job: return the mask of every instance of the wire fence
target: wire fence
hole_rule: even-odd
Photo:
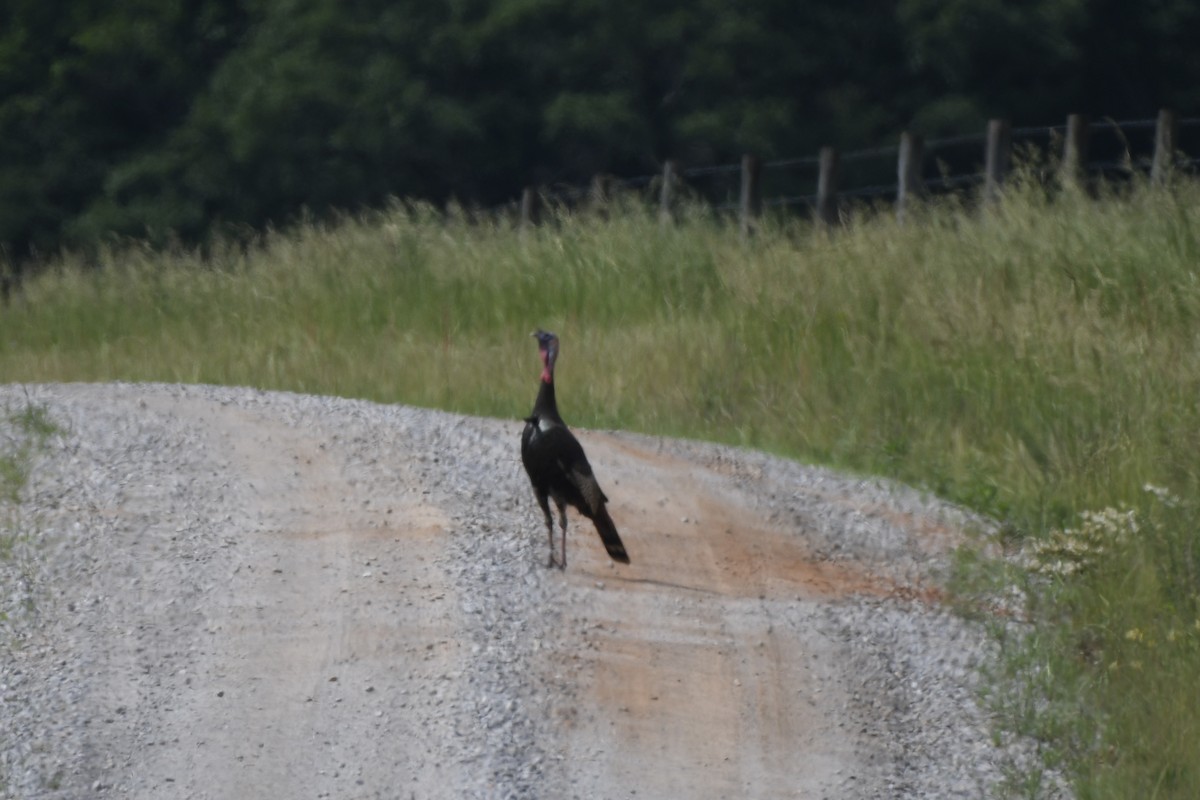
[[[1179,118],[1165,110],[1157,118],[1129,120],[1070,118],[1063,124],[1005,128],[1000,164],[1005,171],[1012,158],[1048,158],[1066,162],[1075,157],[1081,176],[1117,180],[1155,173],[1157,163],[1169,163],[1173,170],[1194,174],[1200,172],[1200,159],[1186,154],[1200,151],[1200,117]],[[828,199],[821,196],[823,158],[818,154],[754,162],[752,175],[747,174],[749,155],[739,163],[664,167],[663,172],[630,176],[599,176],[590,186],[568,185],[527,188],[525,207],[531,192],[542,202],[572,207],[618,192],[647,194],[662,191],[664,182],[678,184],[671,188],[703,201],[719,212],[757,213],[759,209],[815,211]],[[916,141],[915,166],[908,168],[917,194],[939,194],[977,190],[986,185],[990,130],[984,131]],[[837,153],[833,192],[838,202],[900,200],[905,196],[905,135],[899,143]],[[1002,182],[1003,174],[991,178]],[[669,202],[663,192],[661,202]]]

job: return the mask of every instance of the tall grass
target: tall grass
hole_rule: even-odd
[[[219,248],[206,258],[120,247],[99,255],[99,268],[64,258],[42,270],[0,313],[0,374],[8,381],[110,380],[210,382],[353,396],[518,419],[532,403],[538,369],[529,331],[540,325],[561,334],[560,405],[569,422],[715,439],[900,478],[1000,518],[1013,547],[1079,528],[1081,511],[1129,507],[1139,515],[1144,533],[1105,550],[1101,561],[1065,575],[1027,570],[1005,576],[1027,591],[1030,624],[1003,638],[1009,672],[998,676],[998,704],[1009,726],[1046,738],[1048,757],[1062,759],[1085,797],[1200,797],[1200,639],[1195,496],[1200,474],[1200,186],[1184,183],[1167,192],[1138,187],[1099,199],[1046,192],[1025,182],[986,217],[946,200],[897,224],[885,215],[864,215],[832,236],[801,223],[768,222],[751,241],[697,210],[669,229],[635,207],[605,219],[564,216],[527,233],[407,207],[269,235],[251,248]],[[1170,490],[1170,508],[1142,489],[1147,483]]]

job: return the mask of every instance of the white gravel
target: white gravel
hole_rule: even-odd
[[[7,524],[20,535],[0,567],[0,798],[440,797],[679,797],[974,798],[988,796],[1006,764],[1029,756],[1026,742],[997,749],[976,698],[977,668],[991,652],[982,631],[923,598],[969,517],[908,489],[724,447],[619,434],[583,436],[635,563],[627,569],[608,564],[591,532],[574,520],[567,573],[545,569],[545,534],[518,460],[519,420],[489,420],[342,399],[204,386],[102,385],[0,386],[0,409],[42,404],[64,430],[38,458],[24,500]],[[790,547],[816,565],[904,591],[809,589],[779,558]],[[753,530],[776,549],[731,566],[718,549],[727,540],[749,541]]]

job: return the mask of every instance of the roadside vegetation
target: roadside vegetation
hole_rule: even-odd
[[[0,659],[10,660],[14,649],[22,647],[21,618],[37,612],[34,589],[36,578],[31,555],[37,544],[33,525],[21,515],[19,507],[37,452],[60,428],[54,423],[45,407],[27,400],[23,405],[0,407],[0,590]],[[0,763],[0,795],[6,795],[11,781],[6,765]]]
[[[23,405],[0,408],[0,586],[3,590],[0,594],[0,658],[7,658],[9,650],[20,646],[21,635],[13,632],[18,620],[36,612],[34,555],[37,545],[36,524],[22,515],[19,505],[38,451],[60,428],[51,420],[46,407],[27,401]],[[0,791],[6,787],[7,776],[0,767]]]
[[[12,560],[17,543],[22,539],[23,531],[16,509],[28,480],[33,458],[38,448],[42,447],[47,439],[59,430],[44,407],[33,403],[27,403],[21,407],[4,409],[0,419],[0,561]]]
[[[988,685],[1002,730],[1039,736],[1046,764],[1064,771],[1085,798],[1200,797],[1200,507],[1200,186],[1185,181],[1167,191],[1135,186],[1095,198],[1047,191],[1017,180],[1003,202],[985,214],[950,200],[934,201],[899,226],[888,214],[861,213],[832,235],[798,221],[767,221],[749,241],[705,210],[692,209],[669,228],[635,205],[603,217],[562,214],[532,231],[409,206],[265,235],[256,245],[164,253],[130,244],[111,247],[87,264],[68,255],[42,266],[0,312],[0,373],[8,381],[174,381],[231,384],[417,404],[518,420],[532,404],[539,368],[529,331],[544,326],[562,337],[558,377],[561,410],[572,424],[711,439],[901,479],[998,519],[1004,559],[964,552],[954,584],[962,607],[992,624],[1003,655]],[[1044,789],[1038,772],[1013,773],[1010,792],[1035,797]],[[1021,598],[1011,617],[989,611],[999,596]]]

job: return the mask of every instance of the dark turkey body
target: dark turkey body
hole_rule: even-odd
[[[607,499],[601,491],[580,443],[562,423],[532,417],[527,420],[522,436],[522,461],[537,495],[550,497],[559,505],[570,505],[591,520],[603,506]]]
[[[601,490],[581,445],[557,415],[551,404],[546,411],[546,404],[539,402],[532,417],[527,418],[521,441],[522,461],[544,515],[550,542],[549,565],[554,566],[553,523],[548,500],[553,499],[560,515],[562,557],[559,566],[566,569],[566,506],[572,506],[593,522],[610,557],[621,563],[629,563],[629,557],[606,507],[607,498]],[[543,391],[542,396],[549,394],[552,403],[552,385],[548,393]]]

